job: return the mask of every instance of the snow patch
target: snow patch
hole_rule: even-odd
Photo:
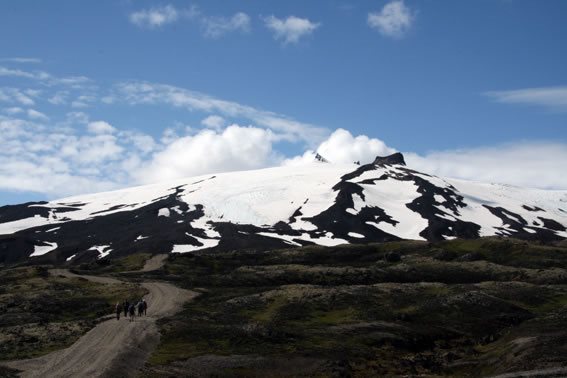
[[[361,234],[353,232],[349,232],[348,235],[348,236],[356,238],[365,238],[365,236]]]
[[[264,232],[259,232],[258,235],[284,240],[286,243],[295,246],[301,246],[301,244],[294,241],[292,240],[298,237],[295,236],[287,235],[282,235],[274,233]]]
[[[41,246],[35,245],[34,248],[34,252],[29,256],[31,257],[40,256],[50,252],[54,250],[58,247],[57,243],[53,243],[45,242],[46,246]]]
[[[160,208],[158,212],[158,217],[162,216],[165,217],[170,217],[170,209],[166,208]]]
[[[101,246],[91,246],[93,247],[89,248],[89,251],[94,250],[92,251],[97,251],[99,254],[98,259],[104,258],[112,252],[112,249],[110,249],[110,245],[103,245]]]
[[[415,199],[421,196],[417,191],[417,185],[412,181],[402,181],[389,178],[390,179],[377,181],[374,185],[360,184],[363,188],[366,201],[359,200],[355,200],[355,209],[359,209],[363,206],[372,207],[380,207],[394,220],[400,222],[395,225],[385,222],[366,222],[389,234],[395,235],[404,239],[423,240],[423,238],[418,234],[428,226],[428,221],[419,214],[412,211],[405,205],[410,203]]]
[[[185,245],[174,245],[172,249],[171,253],[185,253],[203,249],[216,247],[219,243],[219,240],[215,239],[205,239],[194,236],[191,236],[200,242],[203,246]]]

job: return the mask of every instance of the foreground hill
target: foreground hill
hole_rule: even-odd
[[[0,362],[0,376],[16,376],[14,369],[25,369],[24,376],[53,368],[80,376],[105,376],[117,366],[125,366],[117,376],[166,377],[247,377],[252,376],[375,377],[565,377],[567,370],[567,248],[566,241],[543,243],[491,236],[487,238],[433,242],[403,241],[331,247],[311,246],[270,251],[196,251],[183,254],[170,254],[153,269],[144,269],[156,262],[146,253],[113,259],[113,265],[83,264],[73,268],[74,274],[45,266],[0,268]],[[154,282],[179,290],[165,282],[201,293],[177,312],[161,318],[149,330],[161,338],[140,345],[141,328],[154,324],[153,319],[181,297],[176,293],[155,292],[148,283]],[[134,323],[110,315],[117,300],[140,297],[139,282],[150,291],[148,318],[137,319]],[[128,344],[120,341],[123,334],[134,332]],[[34,356],[32,361],[11,361]],[[53,351],[72,344],[67,350]],[[109,314],[107,322],[99,316]]]
[[[181,313],[160,322],[161,342],[148,361],[144,377],[207,376],[412,377],[565,377],[567,373],[567,247],[564,242],[546,244],[494,237],[471,240],[455,240],[429,243],[410,241],[331,247],[312,246],[267,252],[243,251],[170,255],[163,270],[152,274],[152,278],[169,279],[188,289],[199,287],[204,293],[187,305]]]
[[[440,178],[407,168],[400,153],[386,157],[377,157],[373,163],[364,165],[337,165],[317,161],[310,165],[298,167],[282,167],[204,176],[98,194],[85,195],[48,202],[40,202],[0,207],[0,262],[9,263],[31,259],[39,263],[82,263],[109,256],[118,257],[137,252],[165,253],[174,252],[184,253],[203,249],[230,250],[249,248],[271,249],[312,244],[331,246],[347,243],[361,243],[391,241],[406,239],[435,241],[457,238],[473,238],[496,235],[547,241],[567,238],[567,191],[548,191]]]

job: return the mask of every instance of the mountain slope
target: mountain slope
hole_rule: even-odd
[[[386,157],[377,157],[373,163],[365,165],[336,165],[318,161],[302,167],[282,167],[204,176],[98,194],[80,196],[59,200],[0,207],[0,262],[13,262],[31,258],[39,262],[80,263],[109,255],[118,256],[138,252],[186,252],[210,248],[225,250],[244,248],[276,248],[309,244],[334,245],[345,243],[374,242],[408,239],[436,240],[494,235],[511,236],[528,239],[554,240],[567,237],[567,191],[548,191],[440,178],[415,171],[405,166],[403,156],[399,153]]]

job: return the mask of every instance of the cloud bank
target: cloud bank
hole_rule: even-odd
[[[316,152],[335,164],[368,163],[376,157],[393,153],[397,150],[378,138],[354,134],[346,129],[331,130],[274,112],[223,99],[181,87],[140,81],[120,82],[102,90],[90,79],[80,76],[58,77],[46,72],[4,67],[0,73],[22,81],[22,86],[0,87],[0,190],[32,192],[52,198],[111,189],[203,174],[286,165],[312,164]],[[443,176],[542,188],[567,189],[567,176],[562,174],[567,156],[567,145],[559,142],[524,142],[497,146],[483,146],[466,149],[433,152],[425,154],[405,153],[409,167]],[[94,114],[97,108],[104,107],[126,107],[129,113],[135,114],[138,107],[160,107],[160,111],[184,114],[196,113],[196,122],[180,125],[160,125],[160,131],[153,135],[135,130],[128,130],[128,126]],[[529,103],[562,107],[562,86],[550,91],[539,88],[535,97],[526,95],[535,92],[499,94],[503,101]],[[284,154],[284,144],[306,152],[293,156]]]
[[[432,152],[421,156],[414,153],[405,153],[407,165],[415,169],[441,176],[484,182],[503,183],[519,186],[547,189],[567,189],[567,175],[561,174],[565,169],[565,162],[567,162],[567,144],[554,142],[520,142],[494,146],[486,146],[473,148]]]

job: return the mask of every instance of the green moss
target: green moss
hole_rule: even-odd
[[[159,348],[151,355],[148,361],[149,365],[165,365],[173,361],[185,359],[196,356],[203,350],[205,345],[199,345],[198,343],[194,343],[183,341],[168,341],[160,344]]]
[[[280,296],[271,300],[266,307],[252,315],[250,319],[261,322],[271,322],[278,313],[280,309],[288,303],[285,297]]]

